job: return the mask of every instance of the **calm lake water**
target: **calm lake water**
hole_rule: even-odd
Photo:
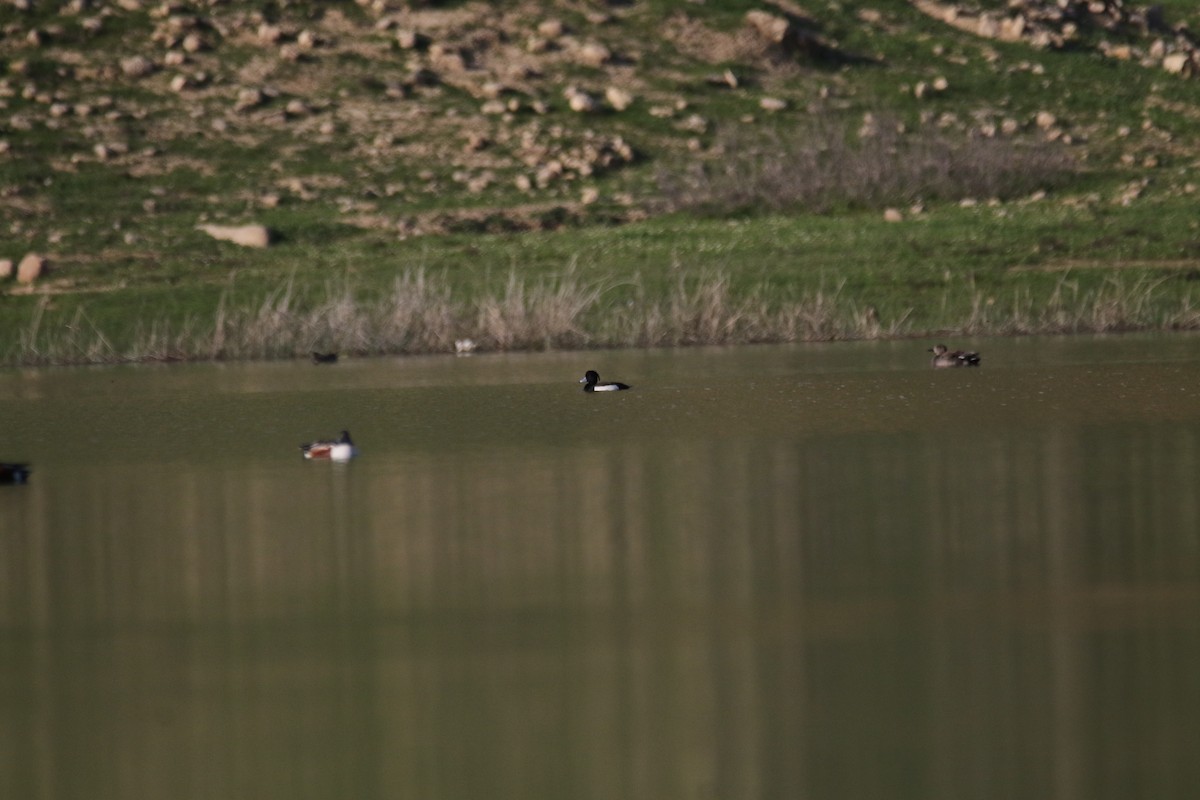
[[[361,360],[320,367],[297,363],[0,371],[0,459],[34,463],[30,485],[0,488],[0,797],[58,800],[385,798],[459,799],[890,798],[1193,798],[1200,783],[1200,337],[983,340],[980,370],[930,370],[924,341],[707,350]],[[351,430],[362,455],[347,466],[301,461],[298,443]],[[631,392],[585,396],[576,382],[587,367],[636,386]]]

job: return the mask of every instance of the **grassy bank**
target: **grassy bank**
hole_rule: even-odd
[[[964,334],[979,335],[1193,329],[1200,327],[1200,273],[1193,257],[1199,242],[1189,203],[1166,200],[1133,208],[1103,200],[1087,210],[1040,201],[992,206],[948,207],[902,222],[886,222],[874,214],[717,220],[674,216],[624,226],[520,235],[462,235],[359,247],[297,249],[298,258],[280,259],[281,250],[234,254],[224,278],[194,285],[135,285],[113,292],[11,295],[3,303],[3,325],[14,334],[1,357],[8,364],[305,357],[312,350],[362,354],[453,352],[456,339],[472,339],[481,351],[777,342]]]
[[[1070,38],[1051,46],[979,36],[899,0],[860,4],[779,2],[580,4],[548,2],[71,4],[7,4],[0,12],[0,260],[45,254],[50,270],[30,286],[0,280],[0,363],[13,364],[163,359],[291,357],[315,349],[365,353],[450,351],[455,339],[472,338],[483,349],[593,347],[903,336],[1194,328],[1200,241],[1194,210],[1200,184],[1200,144],[1194,135],[1200,79],[1163,68],[1189,37],[1178,24],[1200,25],[1200,13],[1186,0],[1164,2],[1162,25],[1114,8],[1112,19],[1077,19]],[[274,243],[261,251],[217,241],[196,228],[205,223],[266,225]],[[958,23],[980,9],[1015,15],[1008,3],[965,4]],[[778,42],[763,31],[752,11],[788,26]]]

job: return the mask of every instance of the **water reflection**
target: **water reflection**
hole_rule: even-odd
[[[1200,780],[1194,755],[1200,742],[1200,511],[1196,497],[1200,404],[1173,386],[1146,385],[1148,415],[1120,391],[1082,392],[1032,368],[1021,382],[1044,399],[1024,406],[985,370],[955,385],[922,371],[886,377],[833,370],[807,378],[825,404],[797,398],[786,370],[748,391],[720,355],[685,354],[719,377],[685,409],[671,390],[622,393],[622,405],[579,404],[573,391],[525,414],[542,390],[508,389],[482,414],[469,385],[407,391],[397,410],[365,374],[356,401],[406,423],[404,443],[390,448],[379,434],[355,464],[315,465],[250,451],[223,458],[199,455],[216,428],[241,430],[254,442],[277,438],[279,419],[322,403],[312,392],[290,400],[271,375],[254,384],[264,403],[204,400],[215,422],[149,462],[138,444],[112,458],[59,459],[69,443],[45,444],[36,483],[0,494],[0,786],[4,797],[514,797],[996,797],[1188,797]],[[972,407],[981,423],[968,432],[922,423],[930,407]],[[141,423],[193,393],[157,386]],[[472,420],[467,433],[443,429],[445,415]],[[1148,379],[1137,364],[1109,387]],[[1055,413],[1087,399],[1088,411]]]

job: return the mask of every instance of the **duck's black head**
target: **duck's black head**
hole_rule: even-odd
[[[580,381],[581,384],[594,385],[599,382],[599,374],[593,370],[588,370]]]

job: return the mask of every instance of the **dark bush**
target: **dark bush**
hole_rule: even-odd
[[[828,119],[789,130],[741,131],[717,139],[718,158],[663,168],[657,181],[669,208],[722,215],[750,211],[806,210],[819,213],[848,208],[876,208],[925,202],[1018,197],[1062,184],[1074,172],[1074,162],[1064,146],[1047,142],[953,134],[935,128],[904,131],[895,123],[882,123],[855,137],[848,133],[848,126]]]

